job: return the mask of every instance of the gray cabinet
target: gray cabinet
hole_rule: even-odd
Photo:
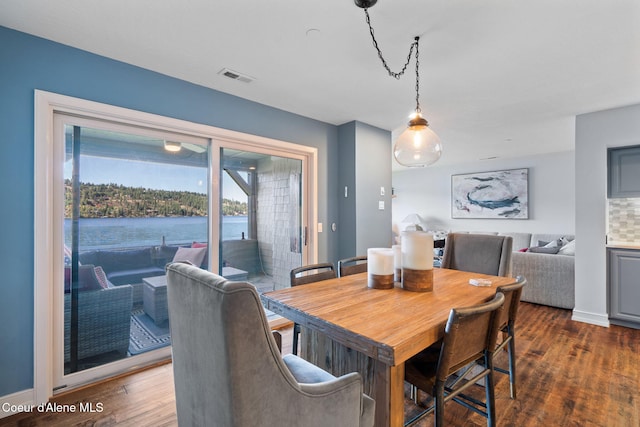
[[[640,197],[640,146],[633,146],[632,147],[614,148],[608,150],[608,198]]]
[[[614,324],[640,329],[640,250],[624,249],[608,249],[609,293],[609,314],[610,322]]]

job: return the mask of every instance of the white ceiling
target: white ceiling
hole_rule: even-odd
[[[414,37],[420,35],[420,88],[422,109],[433,130],[441,137],[444,149],[440,165],[498,156],[502,158],[574,149],[574,115],[640,103],[640,2],[636,0],[381,0],[369,10],[378,42],[390,66],[397,71],[403,65]],[[134,0],[0,0],[0,25],[12,28],[291,112],[338,125],[355,119],[388,130],[401,129],[415,106],[415,76],[412,65],[400,81],[387,76],[372,45],[363,10],[355,6],[352,0]],[[256,78],[252,83],[242,83],[217,74],[225,67]]]

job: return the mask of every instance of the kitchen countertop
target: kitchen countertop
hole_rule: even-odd
[[[617,242],[611,242],[606,245],[607,248],[628,249],[640,250],[640,243],[622,242],[623,243]]]

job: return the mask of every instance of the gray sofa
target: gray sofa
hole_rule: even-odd
[[[513,238],[513,247],[511,270],[513,276],[522,275],[528,280],[523,289],[521,300],[528,302],[567,309],[573,309],[575,304],[575,264],[573,255],[553,254],[547,253],[521,252],[524,248],[538,247],[540,242],[549,242],[563,238],[574,241],[575,236],[566,234],[545,234],[510,232],[487,232],[469,231],[469,233],[482,234],[496,234],[509,236]]]
[[[548,253],[520,252],[522,249],[540,246],[538,242],[549,242],[563,238],[574,241],[575,236],[564,234],[506,233],[498,233],[513,237],[512,272],[513,276],[522,275],[527,279],[527,283],[523,289],[521,300],[534,303],[568,309],[573,309],[575,304],[575,263],[573,255],[553,254]]]
[[[133,304],[141,304],[143,292],[142,279],[148,277],[161,276],[165,274],[164,267],[167,262],[171,261],[179,246],[163,246],[156,249],[152,247],[129,249],[112,249],[96,250],[80,253],[79,260],[82,265],[89,264],[102,267],[106,274],[108,280],[116,287],[129,284],[133,287]]]

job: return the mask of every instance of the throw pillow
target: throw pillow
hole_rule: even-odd
[[[555,246],[557,247],[533,247],[529,248],[529,252],[536,253],[557,254],[560,249],[560,247]]]
[[[196,266],[200,267],[204,259],[207,248],[206,247],[200,248],[189,248],[179,247],[174,257],[172,262],[187,261]]]
[[[569,243],[575,239],[573,238],[571,238],[564,236],[560,239],[562,243],[561,246],[563,246]]]
[[[542,246],[546,248],[550,248],[561,247],[562,245],[562,240],[560,239],[556,240],[554,240]]]
[[[518,252],[526,252],[530,249],[528,248],[521,248],[523,249],[519,249]]]
[[[101,266],[96,266],[94,269],[96,277],[101,287],[104,289],[111,287],[111,284],[107,278],[105,273]]]
[[[98,268],[104,273],[100,267],[95,267],[92,265],[83,265],[79,266],[78,275],[78,291],[98,290],[103,289],[103,287],[96,269]],[[71,267],[65,267],[65,293],[69,293],[71,289]]]
[[[79,267],[78,273],[79,289],[80,291],[101,290],[102,286],[97,278],[94,265],[83,265]]]
[[[564,255],[575,255],[575,240],[572,240],[566,244],[561,247],[558,253]]]
[[[72,258],[72,253],[68,246],[66,245],[64,245],[64,252],[63,250],[64,256],[64,265],[67,266],[71,266]]]
[[[191,248],[207,248],[208,246],[208,244],[207,243],[203,243],[197,242],[193,241],[195,242],[192,242]]]

